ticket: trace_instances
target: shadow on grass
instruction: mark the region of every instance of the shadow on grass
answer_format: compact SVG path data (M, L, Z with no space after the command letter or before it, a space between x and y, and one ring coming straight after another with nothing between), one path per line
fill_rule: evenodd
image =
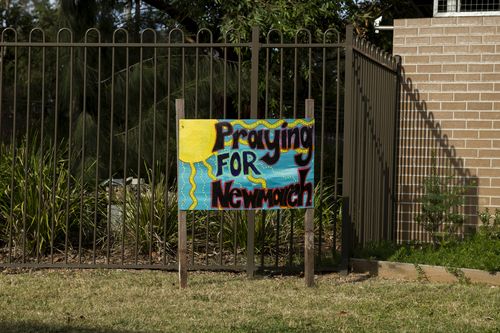
M5 333L144 333L147 331L115 329L110 327L101 328L80 326L78 323L73 324L69 323L65 325L57 324L52 324L29 321L21 321L17 322L13 321L9 322L2 321L0 324L0 332Z

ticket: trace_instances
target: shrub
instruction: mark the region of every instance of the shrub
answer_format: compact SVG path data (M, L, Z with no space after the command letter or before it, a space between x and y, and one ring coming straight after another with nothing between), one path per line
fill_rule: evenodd
M494 215L490 213L488 208L484 208L486 209L482 212L478 213L479 218L483 224L479 227L479 234L480 234L488 238L495 239L500 239L500 209L496 208Z
M90 232L94 227L94 212L97 206L98 222L103 218L105 203L103 195L98 195L97 201L92 190L83 186L68 170L68 144L64 142L58 145L57 151L51 147L42 151L37 141L34 140L28 144L24 140L18 148L2 145L0 161L0 238L5 245L12 241L11 246L16 249L25 249L29 255L34 253L45 254L52 244L57 248L63 248L67 238L70 246L78 243L80 226L83 232L82 239L84 243L90 242Z
M150 247L153 252L162 252L164 244L168 250L177 247L177 193L173 190L167 193L168 187L165 177L161 175L153 187L152 184L151 174L148 173L149 184L143 184L135 186L127 186L124 195L125 202L124 231L123 240L125 245L130 248L136 247L141 254L149 253ZM121 205L123 201L118 200L117 204Z
M428 231L435 245L446 238L452 236L456 231L458 226L462 225L465 217L458 211L464 202L465 186L454 184L454 180L452 176L442 176L438 173L436 157L434 151L431 158L431 174L423 180L423 194L419 201L421 204L421 212L416 217L416 221L423 226L424 230ZM440 240L438 231L444 226L445 230Z

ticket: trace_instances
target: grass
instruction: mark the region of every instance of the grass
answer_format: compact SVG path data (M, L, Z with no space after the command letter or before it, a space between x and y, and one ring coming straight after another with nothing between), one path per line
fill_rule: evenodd
M492 272L496 272L500 271L500 238L492 238L488 235L477 234L463 241L453 241L442 244L436 248L431 244L417 244L399 245L389 242L383 242L379 244L370 244L364 248L356 250L355 257L362 258L421 264L437 265L442 266L458 268L468 268L486 270Z
M343 277L336 275L325 275L318 278L317 287L310 289L304 287L303 280L297 277L283 277L248 279L243 275L226 273L192 273L189 277L189 289L179 291L176 274L154 271L65 270L25 272L16 274L0 273L0 332L7 332L224 332L401 332L408 331L431 332L497 332L500 328L500 288L478 285L414 283L371 279L358 275Z

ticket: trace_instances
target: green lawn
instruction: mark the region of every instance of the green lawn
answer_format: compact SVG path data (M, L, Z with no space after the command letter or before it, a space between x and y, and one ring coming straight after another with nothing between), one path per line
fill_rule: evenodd
M438 284L381 280L360 275L339 276L335 274L319 276L316 288L304 288L303 280L297 277L278 277L249 280L243 275L224 273L190 273L188 290L179 290L175 273L148 271L115 271L101 270L67 271L58 270L0 274L0 332L231 332L486 332L500 332L500 288L480 285Z

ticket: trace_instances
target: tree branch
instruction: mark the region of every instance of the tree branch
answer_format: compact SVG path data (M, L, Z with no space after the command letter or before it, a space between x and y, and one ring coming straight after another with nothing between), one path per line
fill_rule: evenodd
M184 27L187 31L195 34L198 30L198 23L192 18L188 16L182 11L168 3L168 1L158 0L142 0L147 4L157 9L166 13L173 19L174 19Z

